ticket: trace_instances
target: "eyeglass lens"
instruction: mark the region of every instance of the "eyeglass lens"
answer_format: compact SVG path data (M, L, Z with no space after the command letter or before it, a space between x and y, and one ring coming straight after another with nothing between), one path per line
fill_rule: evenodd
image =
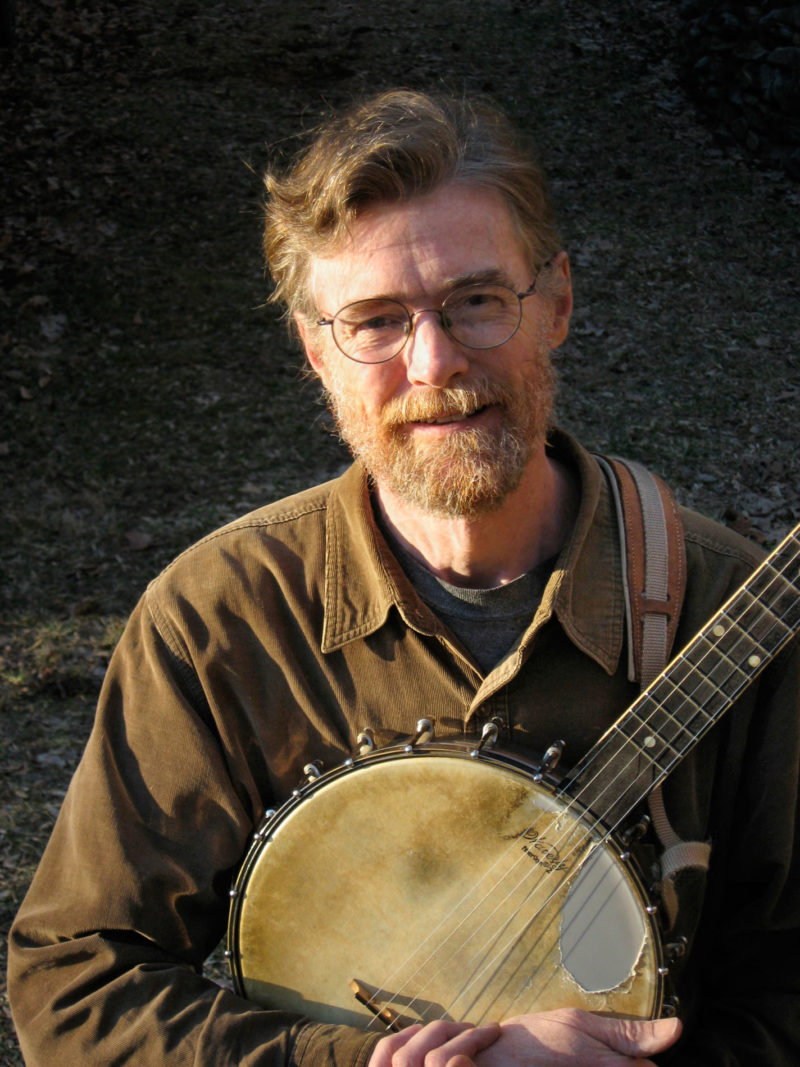
M461 287L448 294L439 313L443 328L457 342L473 349L485 349L499 346L509 340L518 327L521 317L521 305L517 294L504 286L488 284ZM413 316L401 303L388 299L374 299L356 302L340 310L333 319L333 334L338 347L349 357L362 362L380 362L390 359L402 349L413 327Z

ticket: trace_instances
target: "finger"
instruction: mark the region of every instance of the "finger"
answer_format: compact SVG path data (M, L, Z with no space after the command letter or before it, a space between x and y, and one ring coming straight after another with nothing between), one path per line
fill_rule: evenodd
M440 1020L422 1027L398 1052L392 1061L392 1067L442 1067L448 1067L454 1058L457 1066L461 1057L461 1067L472 1067L472 1056L496 1041L500 1033L500 1026L494 1023L478 1027L469 1024Z
M421 1024L415 1024L403 1030L383 1037L375 1046L367 1067L391 1067L393 1060L394 1054L404 1047L411 1039L417 1033L422 1029Z
M426 1054L444 1044L453 1037L472 1027L469 1023L450 1023L443 1021L436 1021L425 1026L414 1024L398 1032L386 1036L380 1040L373 1050L367 1067L422 1067Z
M479 1026L475 1026L448 1040L441 1050L441 1057L434 1053L433 1062L429 1067L438 1067L439 1059L444 1067L472 1067L473 1062L471 1057L493 1044L499 1037L501 1033L501 1027L496 1022Z

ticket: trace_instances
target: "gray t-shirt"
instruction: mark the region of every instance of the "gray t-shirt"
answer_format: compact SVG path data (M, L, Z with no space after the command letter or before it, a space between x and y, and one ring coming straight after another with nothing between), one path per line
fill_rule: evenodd
M422 599L469 650L484 672L488 673L507 653L528 626L540 601L555 560L548 560L514 580L499 587L481 588L455 586L435 576L394 541L392 546L406 573Z

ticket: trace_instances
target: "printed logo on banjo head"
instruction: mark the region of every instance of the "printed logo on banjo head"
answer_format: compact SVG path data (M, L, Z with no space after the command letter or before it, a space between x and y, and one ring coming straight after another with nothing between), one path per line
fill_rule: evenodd
M567 865L563 861L556 846L546 841L537 829L530 827L522 832L520 836L523 840L522 851L538 865L548 872L553 872L567 869Z

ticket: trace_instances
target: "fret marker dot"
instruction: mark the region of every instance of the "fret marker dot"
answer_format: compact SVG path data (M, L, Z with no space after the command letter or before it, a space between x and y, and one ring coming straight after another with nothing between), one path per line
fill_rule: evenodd
M649 749L655 747L656 743L656 739L652 736L647 736L644 740L644 747Z
M720 638L725 634L725 627L719 624L715 626L712 632L715 637Z
M755 668L759 666L761 662L761 657L755 654L753 654L748 658L747 663L751 668Z

